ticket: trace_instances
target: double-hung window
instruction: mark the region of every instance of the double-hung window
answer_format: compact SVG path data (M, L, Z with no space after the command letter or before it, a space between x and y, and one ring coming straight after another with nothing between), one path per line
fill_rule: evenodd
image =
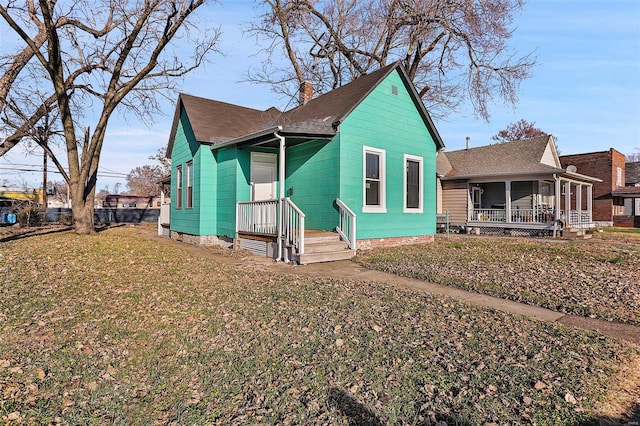
M385 155L385 151L379 149L363 146L363 191L364 195L363 212L376 213L386 213L386 194Z
M176 167L176 209L181 209L182 207L182 195L183 181L182 167L181 165Z
M405 154L404 157L404 167L405 171L404 180L404 212L411 213L423 213L423 159L422 157Z
M193 162L191 161L186 164L186 208L193 208Z

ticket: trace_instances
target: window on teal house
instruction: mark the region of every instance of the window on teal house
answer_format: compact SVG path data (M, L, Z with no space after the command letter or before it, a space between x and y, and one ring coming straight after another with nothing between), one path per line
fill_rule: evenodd
M364 146L363 149L363 173L364 177L363 184L363 212L376 213L386 213L386 200L385 189L386 185L385 164L385 151L378 149Z
M181 209L182 207L182 190L183 186L182 179L183 181L182 172L182 166L177 166L176 169L176 209Z
M186 208L193 208L193 162L191 161L186 164Z
M423 178L423 161L422 157L409 155L405 154L404 159L405 170L404 183L404 212L413 213L423 213L423 190L422 186Z

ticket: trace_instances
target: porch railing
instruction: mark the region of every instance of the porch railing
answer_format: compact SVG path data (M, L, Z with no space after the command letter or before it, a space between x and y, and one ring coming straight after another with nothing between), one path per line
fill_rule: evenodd
M571 227L581 229L588 228L592 226L592 216L591 212L587 211L569 210L568 213L564 210L561 210L561 218Z
M554 219L554 211L551 209L519 209L511 209L508 215L506 209L473 209L471 220L474 221L501 222L507 222L507 217L511 223L527 222L538 223L551 223Z
M356 214L343 202L338 198L335 202L338 207L339 217L339 224L336 228L337 233L341 236L341 238L347 242L351 250L356 250Z
M285 244L295 246L297 249L297 254L300 255L304 254L304 239L305 219L305 215L295 204L289 197L283 199L283 228L282 230Z
M278 200L266 200L268 201L237 202L236 227L236 231L277 236L278 210Z
M506 222L506 215L504 209L473 209L472 218L471 220L476 221L502 222Z

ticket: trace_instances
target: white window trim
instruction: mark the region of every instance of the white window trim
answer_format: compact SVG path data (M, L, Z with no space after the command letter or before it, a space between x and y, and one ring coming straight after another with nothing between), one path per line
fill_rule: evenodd
M423 157L407 154L405 154L404 156L403 191L403 213L423 213L424 185L424 166ZM419 202L417 208L411 208L407 207L407 172L406 174L408 161L419 162Z
M194 168L193 170L194 165L192 160L185 164L186 171L185 175L186 180L185 191L186 189L185 196L185 209L193 209L193 180ZM191 200L189 200L189 191L191 188Z
M176 207L174 207L178 210L183 208L183 169L182 165L178 165L176 168Z
M363 187L362 195L363 207L362 209L363 213L386 213L386 157L386 151L381 149L365 146L363 146L363 162L362 177ZM380 205L376 206L366 205L366 154L370 153L378 155L380 160Z

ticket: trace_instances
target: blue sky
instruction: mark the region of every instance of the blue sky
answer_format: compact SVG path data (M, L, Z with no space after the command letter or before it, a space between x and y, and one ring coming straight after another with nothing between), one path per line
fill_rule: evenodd
M516 19L512 46L521 54L534 51L538 62L532 77L521 84L518 103L515 108L498 102L490 106L491 120L488 124L475 116L469 105L458 112L435 122L448 150L464 149L466 135L470 136L472 147L491 143L490 137L511 123L523 118L556 137L561 154L569 154L607 150L612 147L625 154L631 154L640 144L640 0L530 0ZM221 4L212 6L208 11L211 17L210 24L219 25L223 31L220 47L226 54L213 57L212 63L185 78L181 88L183 92L264 110L271 106L283 107L285 102L268 88L241 81L250 66L261 59L255 56L256 40L243 35L242 26L255 15L254 4L251 0L237 1L223 0ZM167 143L174 105L166 101L164 115L155 116L153 124L113 117L108 130L101 161L101 171L127 174L135 166L152 163L147 158ZM28 156L18 147L0 160L0 180L38 182L39 175L9 172L2 168L8 164L41 164L41 157ZM125 188L125 180L101 175L98 182L98 189L106 187L112 190L116 182L121 182L121 190Z

